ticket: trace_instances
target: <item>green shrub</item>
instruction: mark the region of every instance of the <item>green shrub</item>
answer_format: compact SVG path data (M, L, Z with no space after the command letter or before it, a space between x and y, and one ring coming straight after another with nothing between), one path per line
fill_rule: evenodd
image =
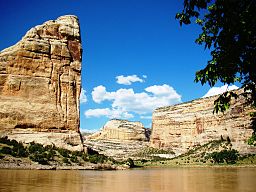
M72 152L66 149L60 148L58 148L58 151L60 154L61 155L64 157L69 158L70 155L68 155Z
M40 164L44 165L48 165L49 164L47 160L47 154L45 153L40 154L38 153L33 153L35 154L31 154L29 157L32 161L37 162Z
M238 159L239 154L237 150L231 149L233 150L223 150L219 152L214 152L210 154L210 156L216 164L217 163L222 163L226 162L228 164L235 164Z
M108 161L108 159L105 155L99 154L98 155L96 154L92 155L89 155L88 158L89 162L96 164L97 163L104 163L104 162Z
M3 148L2 146L2 150L1 148L0 153L5 154L12 155L12 149L9 147L4 146Z
M67 160L69 159L65 157L61 160L63 160L63 163L70 164L69 160Z
M1 143L5 144L10 145L10 141L6 135L5 137L1 137L0 139L0 143Z
M28 155L28 154L25 147L24 147L22 143L19 143L15 145L12 150L12 155L15 157L27 157Z
M78 163L79 162L77 156L73 155L70 157L71 162L76 163Z
M42 153L46 150L45 149L42 144L37 143L33 142L32 141L29 145L28 149L29 153Z

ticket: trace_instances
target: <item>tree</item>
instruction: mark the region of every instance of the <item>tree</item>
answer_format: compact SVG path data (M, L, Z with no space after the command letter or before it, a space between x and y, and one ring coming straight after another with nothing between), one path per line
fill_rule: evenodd
M229 85L239 81L244 91L242 95L247 99L247 103L256 109L256 26L256 0L184 0L184 6L182 12L176 14L176 19L179 19L180 25L185 24L189 24L193 21L201 27L202 31L196 41L197 44L204 45L205 49L209 49L211 53L211 58L208 62L205 68L196 72L195 82L199 82L203 85L207 83L212 87L219 81ZM231 91L221 94L215 102L214 112L223 112L230 107L231 98L237 98L237 94ZM252 113L253 122L252 125L254 131L253 136L256 134L256 113Z

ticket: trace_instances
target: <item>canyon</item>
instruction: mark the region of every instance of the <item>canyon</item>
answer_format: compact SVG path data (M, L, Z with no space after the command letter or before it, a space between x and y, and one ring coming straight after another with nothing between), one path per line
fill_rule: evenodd
M82 141L80 137L80 129L79 102L81 87L81 70L82 52L80 30L78 18L72 15L60 16L55 20L51 20L30 29L18 43L0 52L0 134L19 141L28 142L34 141L44 144L54 144L58 147L67 148L71 150L83 150Z
M33 141L45 145L53 145L71 150L82 150L89 148L114 158L124 159L132 156L142 150L150 147L174 152L175 156L188 152L189 150L207 143L213 140L218 140L222 138L231 140L232 148L238 150L241 154L256 153L256 148L247 144L247 140L252 135L251 118L249 113L255 111L246 104L246 100L241 96L237 99L232 101L230 109L224 113L213 114L214 102L218 96L203 98L171 106L157 108L153 113L152 120L152 130L145 129L141 123L115 119L108 121L100 131L83 138L80 133L80 108L81 74L82 51L80 30L78 17L71 15L66 15L31 28L18 43L0 52L0 136L7 136L11 139L28 143ZM242 90L238 90L239 95Z
M231 140L232 148L238 150L241 154L256 153L256 147L247 144L247 141L252 134L252 119L249 112L255 111L251 107L246 104L246 100L241 94L242 90L241 89L236 92L240 95L236 100L232 99L230 109L223 113L213 113L214 106L214 102L219 96L214 96L205 98L197 99L190 102L183 103L172 106L158 108L153 112L152 121L152 132L150 140L150 146L155 148L170 149L177 155L183 154L196 147L207 143L213 140L220 140L221 138Z

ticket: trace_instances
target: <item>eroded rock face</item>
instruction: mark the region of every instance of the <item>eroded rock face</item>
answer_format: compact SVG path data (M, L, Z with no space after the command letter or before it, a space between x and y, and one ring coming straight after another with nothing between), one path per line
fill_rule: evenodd
M212 140L219 140L222 136L225 140L228 136L231 140L233 147L243 153L247 153L256 152L256 148L251 146L247 145L247 139L252 135L251 122L251 118L249 112L253 110L245 105L245 100L240 96L235 102L233 99L231 107L225 114L220 113L218 114L213 114L214 100L216 100L218 96L208 97L209 98L198 99L193 101L172 106L159 108L154 111L152 119L152 132L150 140L150 146L157 148L171 149L177 154L185 153L190 149L195 146L201 145Z
M146 130L141 122L131 122L126 120L122 120L114 119L109 121L104 125L104 126L102 130L94 134L87 137L87 139L104 140L118 140L125 141L129 140L146 141L148 140L146 133Z
M121 120L115 119L107 122L102 129L102 130L91 135L85 136L84 143L85 146L99 152L100 153L112 157L116 159L126 159L132 156L142 149L148 146L149 142L149 130L144 128L143 124L139 122L132 122L125 120Z
M65 132L70 131L79 132L79 101L81 86L81 67L82 53L80 32L78 18L74 16L69 15L60 17L56 20L48 21L29 30L23 38L16 44L0 52L0 132L22 131L21 132L31 131L44 132Z

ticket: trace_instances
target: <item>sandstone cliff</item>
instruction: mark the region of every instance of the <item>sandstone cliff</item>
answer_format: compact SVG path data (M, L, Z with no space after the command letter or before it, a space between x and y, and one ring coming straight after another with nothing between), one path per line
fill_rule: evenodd
M115 119L107 122L102 129L102 130L91 135L85 137L84 142L85 146L93 149L105 155L113 157L117 159L124 159L130 157L142 149L148 146L149 135L149 130L145 129L142 123L138 122L132 122L125 120L121 120Z
M32 139L35 137L39 140L45 137L47 138L44 142L50 142L55 143L54 139L49 141L49 138L64 138L61 140L70 140L67 138L75 138L75 143L81 145L79 133L79 101L81 85L81 67L82 53L80 32L78 18L74 16L69 15L60 17L55 20L48 21L29 30L23 38L16 44L0 52L0 132L17 138L15 139L23 138L23 140ZM56 137L52 132L64 133L64 135ZM26 133L27 135L20 137L19 133Z
M87 137L87 139L104 140L102 139L109 140L119 140L124 141L129 140L146 141L148 140L146 130L143 126L143 124L139 122L133 122L125 120L122 120L114 119L109 121L104 125L104 126L102 130Z
M252 135L251 120L249 113L252 109L245 106L245 100L240 96L235 102L233 99L231 107L225 114L220 113L218 114L213 114L214 100L216 100L218 96L208 97L209 98L198 99L193 101L172 106L159 108L154 111L152 119L152 132L150 140L150 144L152 147L159 148L170 149L174 151L177 155L186 152L193 147L206 143L212 140L219 140L222 136L225 140L228 136L231 140L233 147L243 153L256 152L256 148L246 144L248 139Z

